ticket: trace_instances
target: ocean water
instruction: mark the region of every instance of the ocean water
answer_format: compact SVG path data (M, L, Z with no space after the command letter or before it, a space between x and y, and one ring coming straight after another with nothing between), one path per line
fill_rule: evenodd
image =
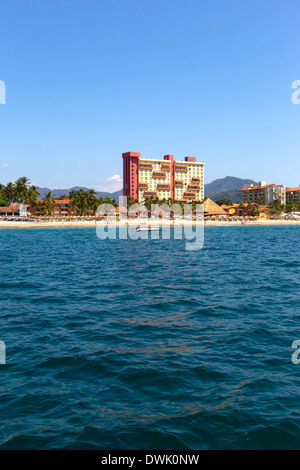
M205 232L205 247L198 251L185 251L184 240L99 240L94 228L28 229L0 229L1 286L0 339L6 343L6 365L0 365L0 449L198 449L300 449L300 366L292 363L292 342L300 339L300 291L299 226L256 227L241 226L237 227L206 227Z

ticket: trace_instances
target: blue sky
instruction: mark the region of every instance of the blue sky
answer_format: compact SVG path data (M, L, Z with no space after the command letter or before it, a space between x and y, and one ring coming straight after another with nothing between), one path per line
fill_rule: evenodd
M79 185L112 191L121 188L122 166L121 152L138 151L145 157L159 158L170 152L179 160L189 155L205 162L205 182L230 175L292 186L300 185L299 150L300 106L292 103L292 82L300 79L299 38L300 1L255 0L1 0L0 45L0 79L6 82L6 105L0 105L0 182L4 183L24 175L37 185L60 188Z

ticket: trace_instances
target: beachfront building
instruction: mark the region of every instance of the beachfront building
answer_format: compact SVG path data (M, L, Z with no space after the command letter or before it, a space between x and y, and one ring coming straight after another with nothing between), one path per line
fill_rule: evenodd
M286 203L292 202L295 203L300 203L300 186L297 188L287 188L286 191Z
M141 158L139 152L127 152L122 154L123 162L123 195L143 202L146 197L153 197L161 200L169 198L184 202L195 201L202 201L204 198L204 162L197 162L195 157L185 157L185 161L175 161L173 155L165 155L163 160L157 159Z
M286 198L286 191L284 185L268 184L261 180L257 186L251 185L244 185L243 189L240 190L242 194L242 202L258 203L259 201L263 205L267 205L276 200L279 200L281 204L285 204Z
M235 204L229 205L222 204L220 207L227 213L228 217L234 217L238 215L238 212L239 204Z
M72 204L69 198L62 198L64 199L60 199L54 200L53 211L53 216L56 217L65 217L73 215ZM36 216L42 216L44 213L44 206L45 200L43 199L37 199L37 204L33 207L30 208L31 213Z
M254 203L242 203L238 204L236 203L231 205L223 205L219 206L227 213L227 217L247 217L266 218L270 216L270 211L267 205L261 205Z
M73 215L72 204L69 198L62 198L64 199L55 200L54 203L54 216L60 217L64 217L68 216Z
M0 207L0 218L11 217L19 216L19 210L16 210L9 206L4 206Z
M17 217L24 216L22 213L22 207L26 210L26 214L30 207L28 204L24 205L19 203L11 203L9 204L11 205L7 206L0 207L0 215L1 219L7 217Z

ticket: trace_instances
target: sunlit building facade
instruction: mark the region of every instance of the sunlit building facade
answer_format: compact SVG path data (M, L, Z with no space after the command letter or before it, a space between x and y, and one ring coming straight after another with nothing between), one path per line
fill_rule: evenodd
M260 202L264 205L267 205L276 200L280 201L281 204L285 204L286 198L286 190L284 185L268 184L261 180L257 186L251 185L245 185L243 189L240 190L242 195L242 202L245 203L245 202L256 203Z
M152 197L160 199L158 200L171 199L184 202L197 201L202 201L204 198L204 162L197 162L195 157L185 157L185 161L175 161L173 155L165 155L163 159L157 159L141 158L139 152L128 152L122 154L123 160L123 195L132 197L142 203L146 197Z
M287 188L286 191L286 203L291 202L296 203L300 203L300 186L297 188Z

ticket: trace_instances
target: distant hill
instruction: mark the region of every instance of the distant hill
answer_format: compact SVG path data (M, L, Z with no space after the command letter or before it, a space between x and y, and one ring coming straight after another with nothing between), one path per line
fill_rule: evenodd
M67 195L73 190L77 190L82 189L87 192L90 188L77 186L73 186L75 187L64 189L51 189L46 187L42 188L38 188L38 192L40 193L40 198L41 198L45 197L46 193L50 191L51 191L54 196L55 197L59 197L65 194ZM123 191L121 188L121 190L114 192L111 193L107 192L102 192L96 191L96 195L99 199L100 197L104 198L108 196L113 199L114 198L118 199L119 195L123 195Z
M224 199L225 198L230 200L231 202L235 204L235 203L239 204L242 200L242 198L240 190L228 190L230 191L226 191L220 192L210 196L210 199L213 199L211 200L216 201L220 199Z
M241 203L241 196L240 189L242 189L245 184L249 184L257 185L258 183L252 180L248 179L243 179L231 176L227 176L227 177L220 179L215 180L205 185L205 189L204 191L205 197L208 197L215 201L219 199L226 198L232 201L232 203Z
M244 184L252 184L256 185L257 183L255 181L248 179L243 179L235 177L230 176L226 176L225 178L215 180L210 183L205 184L205 196L209 197L215 194L230 190L238 190L242 189Z

